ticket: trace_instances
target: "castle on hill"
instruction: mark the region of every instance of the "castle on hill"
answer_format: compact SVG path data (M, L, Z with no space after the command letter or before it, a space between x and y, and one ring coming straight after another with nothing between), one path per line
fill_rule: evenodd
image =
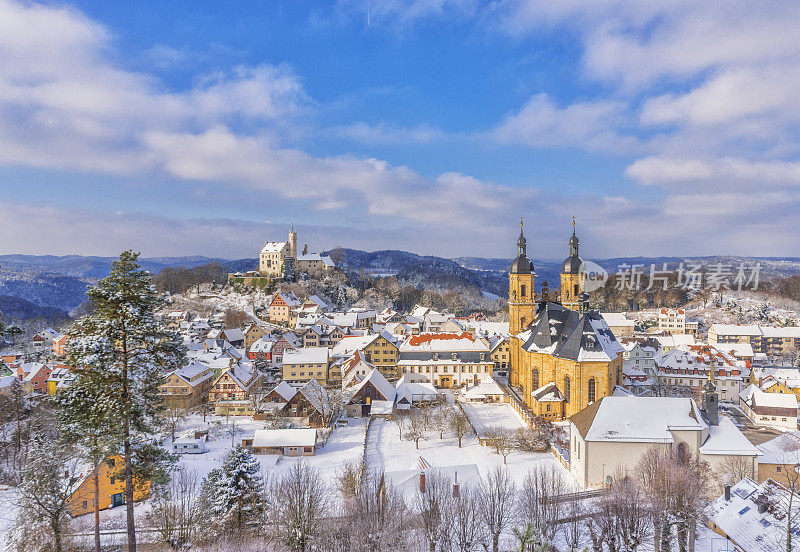
M279 277L288 276L292 277L297 273L306 273L311 276L318 276L335 269L335 265L329 256L318 253L309 253L306 245L300 255L297 251L297 233L292 226L289 232L287 241L279 242L269 241L264 244L259 253L259 272L262 276Z

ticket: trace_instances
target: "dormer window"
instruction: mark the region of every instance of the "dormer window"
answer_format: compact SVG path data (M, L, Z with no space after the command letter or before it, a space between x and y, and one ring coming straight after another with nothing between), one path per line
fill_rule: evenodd
M457 353L452 353L451 358L453 361L457 360Z
M480 360L483 361L485 360L485 353L480 353Z
M439 354L437 353L433 353L433 359L434 361L438 361L439 359Z

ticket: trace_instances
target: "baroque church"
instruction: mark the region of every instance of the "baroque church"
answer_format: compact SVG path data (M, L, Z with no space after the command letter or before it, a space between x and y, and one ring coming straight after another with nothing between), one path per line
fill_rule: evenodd
M509 324L511 363L510 384L520 390L523 398L534 414L553 420L561 420L569 417L605 396L610 396L616 385L622 385L622 355L623 349L600 314L588 308L588 296L583 292L584 276L581 270L582 261L579 255L579 243L573 219L573 232L569 242L570 255L562 264L560 279L560 296L551 301L546 285L538 301L534 292L535 274L534 267L526 253L526 243L521 222L517 243L518 253L509 270Z

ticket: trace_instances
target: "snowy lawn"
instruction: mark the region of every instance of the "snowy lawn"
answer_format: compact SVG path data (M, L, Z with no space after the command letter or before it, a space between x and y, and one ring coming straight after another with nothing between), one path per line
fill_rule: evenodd
M515 430L528 427L510 404L504 403L462 403L464 411L467 415L478 434L482 436L490 429L498 427L510 430Z
M226 421L226 417L208 416L205 425L201 416L192 416L182 428L180 434L207 428L209 432L208 451L202 454L183 454L180 460L180 466L205 478L212 469L220 467L231 447L242 443L243 438L251 436L256 429L265 429L269 427L264 421L255 421L247 417L231 417ZM334 429L326 443L318 448L314 457L303 457L303 461L315 468L327 479L334 480L337 472L347 462L359 462L362 457L366 419L350 419L347 426ZM262 466L262 472L266 479L284 473L292 463L301 460L297 458L283 457L276 455L256 455Z
M398 425L393 421L377 419L370 426L367 448L367 464L370 469L380 472L394 472L417 469L420 456L432 469L451 466L475 465L482 478L486 477L490 470L503 464L503 457L493 453L491 448L479 445L476 436L471 433L463 437L462 448L458 447L458 438L445 432L444 439L440 439L438 432L429 432L426 439L420 441L418 451L413 441L401 440ZM561 473L569 487L577 489L575 480L550 453L531 453L514 451L508 457L506 467L519 485L529 470L538 464L552 465Z

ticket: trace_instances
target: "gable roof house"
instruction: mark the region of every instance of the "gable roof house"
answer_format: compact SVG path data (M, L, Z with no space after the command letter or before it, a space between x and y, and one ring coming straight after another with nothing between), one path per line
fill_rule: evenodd
M186 408L199 405L207 395L214 379L214 372L211 366L200 362L194 362L170 372L167 376L163 384L159 386L159 393L167 403Z
M249 399L252 392L257 386L261 379L261 374L250 366L234 364L223 370L213 383L209 395L209 401L214 404L216 415L252 415L255 407Z
M376 401L384 401L394 403L396 392L395 388L383 375L379 370L373 368L365 378L353 389L353 393L346 405L346 411L349 417L360 417L370 415L371 407L372 403Z
M324 388L316 379L311 379L283 406L283 411L286 416L293 417L306 418L308 427L318 428L324 427L332 422L336 414L337 406L332 399L334 392Z

